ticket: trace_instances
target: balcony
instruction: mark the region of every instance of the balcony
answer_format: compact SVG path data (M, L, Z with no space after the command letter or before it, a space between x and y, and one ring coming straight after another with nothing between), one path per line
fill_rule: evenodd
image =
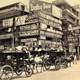
M78 16L74 14L74 13L67 9L65 9L64 12L69 15L76 19L78 19Z
M69 14L75 17L78 15L78 11L76 11L76 9L69 4L66 0L55 0L57 1L53 1L53 5L54 4L63 10L64 10L68 13L71 13Z
M59 5L66 3L65 0L57 0L52 2L54 3L52 4Z
M38 35L38 30L33 30L29 31L25 31L19 32L19 36L22 37L31 36Z
M43 35L47 37L51 37L54 38L55 37L62 38L62 34L64 33L60 32L53 32L42 30L40 31L40 35Z
M3 34L5 35L0 35L0 39L7 39L12 38L13 34Z
M76 30L80 30L80 26L76 26L78 27L73 27L69 29L69 31Z
M73 18L72 16L65 13L64 12L63 19L64 20L65 20L70 23L74 25L78 24L77 23L77 19Z

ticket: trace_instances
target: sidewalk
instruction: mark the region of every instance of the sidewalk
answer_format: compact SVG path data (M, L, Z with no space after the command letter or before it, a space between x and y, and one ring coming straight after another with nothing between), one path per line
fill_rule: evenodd
M18 78L13 80L80 80L80 61L77 61L77 64L72 64L72 66L65 69L60 69L59 71L55 71L51 70L52 71L46 71L42 73L39 73L35 74L28 78Z

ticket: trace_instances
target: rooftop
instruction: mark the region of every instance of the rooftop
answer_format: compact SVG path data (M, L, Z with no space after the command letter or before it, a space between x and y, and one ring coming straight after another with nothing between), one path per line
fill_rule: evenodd
M71 8L75 11L77 10L66 1L64 0L55 0L57 1L53 1L53 5L54 3L56 6L65 5L63 6L67 5L66 6Z
M12 17L17 16L23 14L28 14L27 10L26 12L24 8L26 7L22 4L23 3L18 2L19 3L14 3L0 8L0 19L3 19Z

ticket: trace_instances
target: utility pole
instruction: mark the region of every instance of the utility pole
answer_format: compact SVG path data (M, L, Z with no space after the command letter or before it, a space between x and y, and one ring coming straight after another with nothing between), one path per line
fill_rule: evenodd
M15 38L14 33L15 21L15 17L13 17L13 22L12 33L12 49L16 48L15 47Z
M63 19L62 28L63 33L62 40L62 44L65 54L65 56L69 55L69 49L68 36L68 31L69 33L68 28L68 24L65 19L64 21Z

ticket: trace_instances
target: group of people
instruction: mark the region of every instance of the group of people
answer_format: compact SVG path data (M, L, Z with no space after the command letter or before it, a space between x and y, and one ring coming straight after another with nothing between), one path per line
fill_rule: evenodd
M21 52L21 51L29 54L29 57L31 57L30 53L31 55L29 48L26 46L17 46L16 49L17 52ZM77 59L75 54L70 54L67 58L68 60L71 59L73 63L73 64L77 64ZM36 51L41 52L42 50L41 46L37 47L39 48L34 48L33 46L33 51ZM39 53L34 56L36 57L40 56ZM45 55L41 55L43 57Z

